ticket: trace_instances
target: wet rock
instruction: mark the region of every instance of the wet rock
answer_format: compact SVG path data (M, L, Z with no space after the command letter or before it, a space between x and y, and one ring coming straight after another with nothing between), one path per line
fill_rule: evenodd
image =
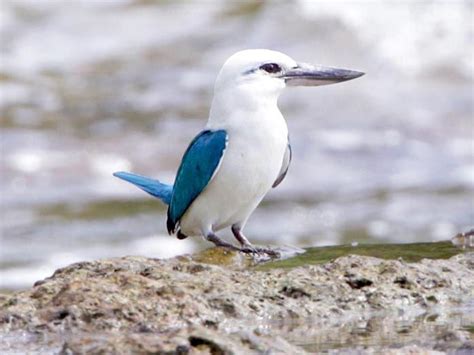
M473 253L464 253L446 260L425 260L410 264L400 260L384 260L371 257L350 255L319 265L261 271L250 266L242 267L242 255L214 249L205 253L212 255L211 262L201 255L162 260L139 257L127 257L74 264L58 270L49 278L37 283L31 289L7 296L0 305L0 326L4 333L22 330L45 336L56 345L62 354L77 353L112 353L121 352L171 354L203 353L222 354L245 354L269 352L303 354L303 349L284 339L285 333L264 333L268 322L308 321L328 324L344 317L357 316L380 310L399 312L409 309L425 310L432 306L448 306L460 304L467 298L472 297L474 288ZM219 258L230 261L222 265L216 265Z

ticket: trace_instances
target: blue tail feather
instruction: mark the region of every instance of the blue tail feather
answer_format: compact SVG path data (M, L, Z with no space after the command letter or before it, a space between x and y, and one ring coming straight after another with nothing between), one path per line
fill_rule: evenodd
M121 179L131 183L153 196L159 199L168 206L170 204L173 187L172 185L164 184L157 180L135 174L130 173L126 172L116 172L112 175Z

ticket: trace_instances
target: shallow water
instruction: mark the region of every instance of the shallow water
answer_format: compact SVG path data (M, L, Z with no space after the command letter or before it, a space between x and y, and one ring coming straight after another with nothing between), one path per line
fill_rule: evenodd
M363 3L293 1L287 5L232 3L153 2L138 0L80 2L18 0L3 2L0 9L1 53L0 74L1 96L1 215L0 288L13 289L26 287L60 267L75 261L130 254L163 257L194 251L207 245L195 239L180 241L166 236L164 206L111 176L115 170L129 170L171 182L181 156L192 137L204 126L212 94L213 80L223 61L237 49L263 47L281 50L302 61L364 70L368 75L353 82L320 88L287 90L279 105L289 123L294 158L286 180L268 196L246 226L247 235L253 242L307 246L360 242L407 242L444 240L469 227L474 219L473 112L472 87L472 5L468 2L367 4Z
M373 354L382 354L388 349L396 349L407 346L416 346L423 348L452 353L469 354L472 349L465 347L473 338L472 328L474 323L474 304L467 303L454 309L439 308L428 312L415 312L409 309L405 311L400 310L398 314L381 312L377 314L361 314L356 318L341 319L337 322L329 320L323 323L308 319L304 321L270 322L263 320L261 324L252 324L251 328L257 333L274 337L279 336L310 353L364 354L368 351ZM0 333L0 351L5 354L10 354L27 352L31 354L56 354L70 338L81 338L81 333L60 333L49 336L39 335L21 331L16 331L4 334ZM106 339L108 335L97 333L93 338L100 342L101 338ZM90 341L91 335L85 334Z
M297 344L310 353L332 353L336 352L351 354L363 353L369 349L372 353L378 353L383 354L387 348L398 348L416 345L422 348L434 349L440 351L452 352L462 348L467 341L472 340L472 333L468 332L474 321L473 313L474 309L472 304L467 304L459 309L444 310L440 312L435 311L424 313L401 312L397 315L382 314L370 316L366 318L362 316L358 319L352 319L326 327L322 325L318 326L314 323L308 322L307 326L283 327L285 333L284 337L292 343ZM468 354L471 349L464 349Z

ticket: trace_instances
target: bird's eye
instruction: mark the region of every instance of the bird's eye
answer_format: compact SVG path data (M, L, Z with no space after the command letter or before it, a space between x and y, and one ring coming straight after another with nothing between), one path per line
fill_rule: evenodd
M277 73L281 71L282 70L280 66L278 64L274 63L268 63L260 66L260 69L265 71L268 73Z

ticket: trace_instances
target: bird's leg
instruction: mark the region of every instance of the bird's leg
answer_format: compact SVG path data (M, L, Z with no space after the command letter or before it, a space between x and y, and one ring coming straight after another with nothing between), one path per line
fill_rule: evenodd
M279 256L279 253L269 248L266 248L254 247L250 242L243 234L240 227L238 225L234 224L231 229L234 236L239 242L241 245L240 251L244 253L264 253L270 256L277 257Z
M235 225L232 225L231 229L234 236L238 241L241 244L242 248L246 248L250 249L253 248L253 247L249 240L242 234L241 229L238 225L234 224Z
M236 250L238 251L241 249L221 239L215 234L212 232L210 232L206 234L205 238L209 241L213 243L218 247L223 247L228 248L232 250Z

